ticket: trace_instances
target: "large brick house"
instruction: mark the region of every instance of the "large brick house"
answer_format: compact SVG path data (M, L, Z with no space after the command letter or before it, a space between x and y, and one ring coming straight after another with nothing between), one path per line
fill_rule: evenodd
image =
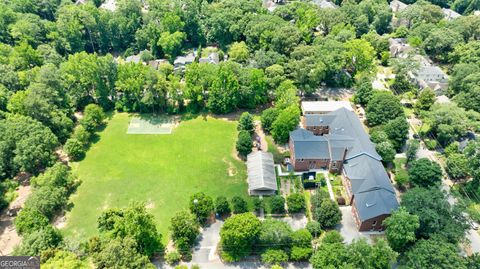
M291 155L290 161L295 171L308 171L314 169L325 169L342 175L343 181L351 202L353 215L360 231L383 230L383 220L390 215L392 211L398 207L395 192L388 176L382 164L380 155L376 151L374 146L355 113L344 107L325 114L318 114L306 113L302 118L302 127L290 132L289 146Z

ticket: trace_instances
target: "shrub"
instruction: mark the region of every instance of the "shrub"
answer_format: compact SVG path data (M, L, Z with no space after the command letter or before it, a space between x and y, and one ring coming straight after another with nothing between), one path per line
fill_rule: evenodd
M95 104L90 104L85 107L84 112L84 117L81 119L80 124L84 126L86 130L92 133L99 127L103 124L103 122L105 119L105 113L104 113L102 108L99 106Z
M76 139L85 147L90 143L90 140L92 136L92 132L91 134L83 125L80 125L75 128L75 129L72 137Z
M334 230L333 230L325 233L324 237L322 239L322 243L326 244L343 243L344 240L342 236L338 231Z
M192 269L200 269L200 266L195 264L190 267Z
M262 259L262 262L272 265L284 263L288 261L288 256L286 252L282 250L278 250L270 249L261 255Z
M191 196L189 208L192 213L197 216L198 221L202 224L205 224L206 220L210 217L214 210L214 206L213 201L211 197L206 195L202 192L199 192Z
M66 204L67 200L67 193L64 188L56 187L46 186L40 188L33 192L25 202L25 206L32 209L37 210L42 214L49 219L51 219L56 211L62 208Z
M253 200L254 211L259 212L260 210L265 208L264 201L265 200L258 198L260 197L254 197Z
M421 158L423 159L416 160L411 166L408 172L410 181L416 185L423 187L427 187L432 186L441 182L442 176L442 172L441 168L439 164L426 158Z
M270 198L270 209L272 213L281 214L285 212L285 199L281 196L277 195Z
M437 146L437 141L435 140L429 139L425 139L424 141L427 148L427 149L431 150L435 150Z
M311 242L313 239L312 235L310 233L307 229L300 229L292 233L292 245L294 246L307 248L311 248Z
M403 188L409 183L409 179L408 172L402 169L403 170L399 170L395 176L395 180L399 188Z
M287 197L287 201L288 211L291 213L297 213L302 211L306 208L304 196L300 193L293 193Z
M246 131L243 130L239 132L238 137L236 144L236 149L240 155L245 157L246 156L250 153L252 152L252 141L250 133Z
M217 214L220 215L220 216L229 214L231 211L230 206L226 197L224 196L218 196L215 201L215 209Z
M249 255L253 251L254 244L257 240L261 227L261 221L251 213L244 213L242 214L234 215L226 220L220 231L222 251L221 255L224 260L228 262L237 261L244 257Z
M338 205L336 202L329 199L324 199L321 204L320 207L315 208L313 212L313 216L315 220L316 220L321 224L322 228L332 228L336 225L341 221L342 215Z
M291 228L287 223L280 220L272 219L267 219L262 222L259 236L258 241L261 247L260 248L265 250L268 249L282 249L286 251L289 250L292 244L292 236L293 232Z
M244 130L245 131L250 132L248 133L253 134L255 127L253 120L253 118L251 114L247 112L245 112L241 114L237 128L240 131Z
M64 150L67 155L74 161L77 161L83 158L85 154L85 151L84 146L81 142L74 138L69 138L66 142L64 146Z
M266 133L270 133L271 129L273 123L277 117L279 113L279 110L275 108L268 108L262 112L261 119L261 124L263 129Z
M15 255L35 256L39 256L42 251L53 248L57 247L60 243L62 239L60 234L54 228L50 226L43 227L44 228L25 235L20 246L14 251Z
M292 260L297 261L305 261L309 259L313 252L312 248L310 247L300 247L294 246L291 251L291 252L290 256Z
M231 201L233 210L233 213L238 214L248 212L248 206L246 202L242 197L238 196L234 196Z
M173 251L166 254L165 259L165 260L169 265L173 265L179 262L181 257L179 253L177 251Z
M309 221L306 226L306 228L310 233L312 236L317 237L322 234L322 229L320 223L314 220L313 221Z
M18 215L15 219L15 225L16 231L20 234L27 234L37 230L39 230L47 226L48 226L49 222L48 218L47 218L37 210L33 209L27 207L20 211Z

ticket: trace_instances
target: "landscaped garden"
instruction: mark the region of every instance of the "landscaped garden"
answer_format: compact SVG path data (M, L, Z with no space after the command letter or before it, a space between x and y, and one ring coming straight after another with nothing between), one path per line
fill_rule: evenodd
M148 209L154 216L159 230L164 236L165 242L171 217L180 210L188 207L189 197L194 193L202 191L213 197L223 195L230 198L236 195L247 198L246 166L243 162L235 158L236 122L217 119L199 117L181 122L170 135L134 135L126 133L132 114L118 113L113 116L104 131L99 134L100 138L87 153L85 159L73 165L73 171L82 182L72 199L73 209L67 215L65 234L77 236L84 240L96 233L97 218L103 209L126 206L131 201L144 201Z

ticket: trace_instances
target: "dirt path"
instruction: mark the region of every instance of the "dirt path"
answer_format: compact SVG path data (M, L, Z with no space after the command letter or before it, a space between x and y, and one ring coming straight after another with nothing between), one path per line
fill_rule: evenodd
M16 246L21 242L21 238L17 233L14 226L14 217L7 214L7 212L11 211L18 212L23 206L27 198L31 192L30 186L20 186L18 190L18 197L9 205L8 209L4 210L1 214L0 219L0 255L7 255L12 253L15 246Z
M256 140L258 136L259 137L261 145L261 150L265 152L268 151L268 144L265 137L265 134L262 128L261 129L261 125L260 121L255 121L255 138Z

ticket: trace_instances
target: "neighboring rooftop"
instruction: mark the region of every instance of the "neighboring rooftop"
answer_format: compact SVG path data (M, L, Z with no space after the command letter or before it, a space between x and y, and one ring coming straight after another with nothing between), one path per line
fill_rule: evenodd
M323 9L330 8L334 9L338 8L338 6L331 2L327 0L313 0L311 1L319 7L319 8Z
M218 64L219 62L219 56L218 52L210 52L207 57L203 57L199 59L199 63L203 63Z
M408 6L408 5L402 2L397 0L392 0L389 5L392 10L393 13L399 12L407 8Z
M448 20L452 20L462 16L462 15L458 13L453 10L445 8L442 8L442 12L443 12L446 19Z
M304 115L307 114L325 114L339 109L340 108L344 108L350 111L353 111L351 104L347 101L303 101L301 104L302 111Z
M248 174L249 194L252 195L274 195L277 190L277 184L275 171L274 166L273 155L268 152L257 151L257 152L250 153L247 157L247 170Z

